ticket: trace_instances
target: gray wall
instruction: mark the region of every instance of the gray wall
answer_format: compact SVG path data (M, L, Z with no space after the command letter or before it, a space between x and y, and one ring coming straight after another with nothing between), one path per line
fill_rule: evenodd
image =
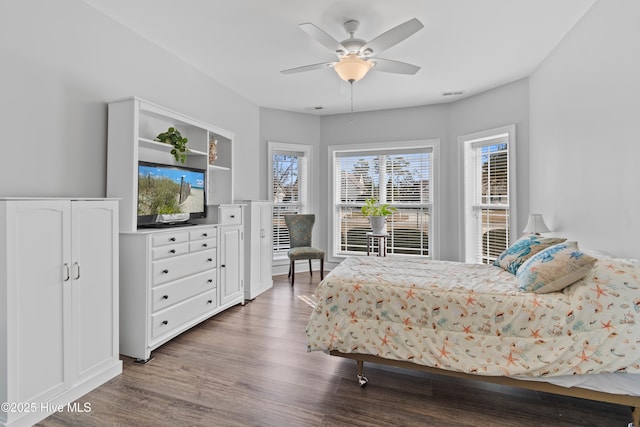
M555 233L578 241L581 247L600 250L617 256L640 258L640 143L638 137L640 133L640 24L640 3L636 0L599 0L531 76L530 204L532 209L544 214L549 226Z
M258 140L259 108L161 49L80 1L74 0L32 0L26 1L10 0L0 2L0 16L6 17L0 29L0 56L2 63L0 114L5 143L4 154L0 160L0 196L52 196L103 197L106 192L106 177L107 101L134 95L236 133L236 164L243 168L242 179L236 179L235 191L238 198L258 198L256 183L259 179L259 154L254 148Z
M457 245L447 246L451 251L446 254L445 259L464 260L463 187L463 151L457 140L459 136L513 124L516 124L516 186L515 190L516 200L515 213L517 217L517 227L512 233L512 241L519 237L526 224L529 212L529 86L528 79L522 79L517 81L460 101L451 105L449 126L451 150L449 152L450 174L446 177L449 181L451 198L447 211L453 218L447 223L449 227L443 232L452 240L457 240Z
M462 156L458 142L458 136L516 123L518 159L517 170L517 191L519 223L526 221L528 210L528 102L528 79L522 79L483 93L451 103L411 108L336 115L323 117L321 125L320 192L329 201L329 174L331 170L328 160L328 147L332 145L344 145L371 142L389 142L422 139L440 139L440 145L440 194L438 211L439 225L440 259L463 260L463 249L461 239L462 219L461 215L462 201L461 191L462 185ZM328 238L328 210L325 209L322 225L323 235Z

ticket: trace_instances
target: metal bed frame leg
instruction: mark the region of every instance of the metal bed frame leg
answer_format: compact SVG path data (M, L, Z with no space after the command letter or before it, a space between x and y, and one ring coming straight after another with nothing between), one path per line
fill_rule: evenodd
M632 423L628 424L628 427L640 427L640 407L631 407L632 417Z
M366 387L368 383L368 379L363 375L363 369L364 361L361 360L357 360L357 377L359 386L362 388Z

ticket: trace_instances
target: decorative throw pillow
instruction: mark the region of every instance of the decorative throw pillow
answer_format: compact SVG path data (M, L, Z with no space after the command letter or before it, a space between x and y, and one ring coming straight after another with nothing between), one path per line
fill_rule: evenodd
M525 292L546 293L558 291L577 281L586 275L598 260L578 250L577 242L567 242L558 244L539 252L528 259L518 270L516 275L518 279L520 289Z
M542 237L541 235L530 233L523 236L507 249L494 261L494 265L498 266L515 275L519 267L528 259L535 254L547 248L565 241L565 238L551 237Z

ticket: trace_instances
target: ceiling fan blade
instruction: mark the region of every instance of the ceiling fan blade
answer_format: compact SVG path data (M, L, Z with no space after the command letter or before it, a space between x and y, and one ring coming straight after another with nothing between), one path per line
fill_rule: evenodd
M290 74L309 71L327 68L332 68L336 64L335 60L334 62L327 62L315 64L299 67L283 70L280 72L283 74Z
M421 67L403 62L398 61L379 58L372 58L368 61L375 63L373 70L393 73L404 74L408 74L412 75L417 73Z
M346 50L339 41L334 38L323 30L311 23L303 23L298 26L304 31L311 37L319 43L324 46L332 52L335 53L341 50L346 52Z
M414 18L389 30L375 38L361 48L360 53L366 56L376 55L389 48L399 43L423 28L425 26L416 18Z

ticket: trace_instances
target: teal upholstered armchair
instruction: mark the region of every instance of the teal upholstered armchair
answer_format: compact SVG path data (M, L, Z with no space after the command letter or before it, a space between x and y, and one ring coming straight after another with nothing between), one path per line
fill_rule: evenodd
M295 270L295 261L302 260L309 260L309 271L312 276L312 267L311 260L316 259L320 259L320 269L321 281L324 277L324 251L311 246L312 238L312 231L315 221L315 214L298 214L294 215L285 215L284 217L288 230L290 238L290 248L288 252L288 256L290 260L289 275L291 278L291 285L294 286Z

